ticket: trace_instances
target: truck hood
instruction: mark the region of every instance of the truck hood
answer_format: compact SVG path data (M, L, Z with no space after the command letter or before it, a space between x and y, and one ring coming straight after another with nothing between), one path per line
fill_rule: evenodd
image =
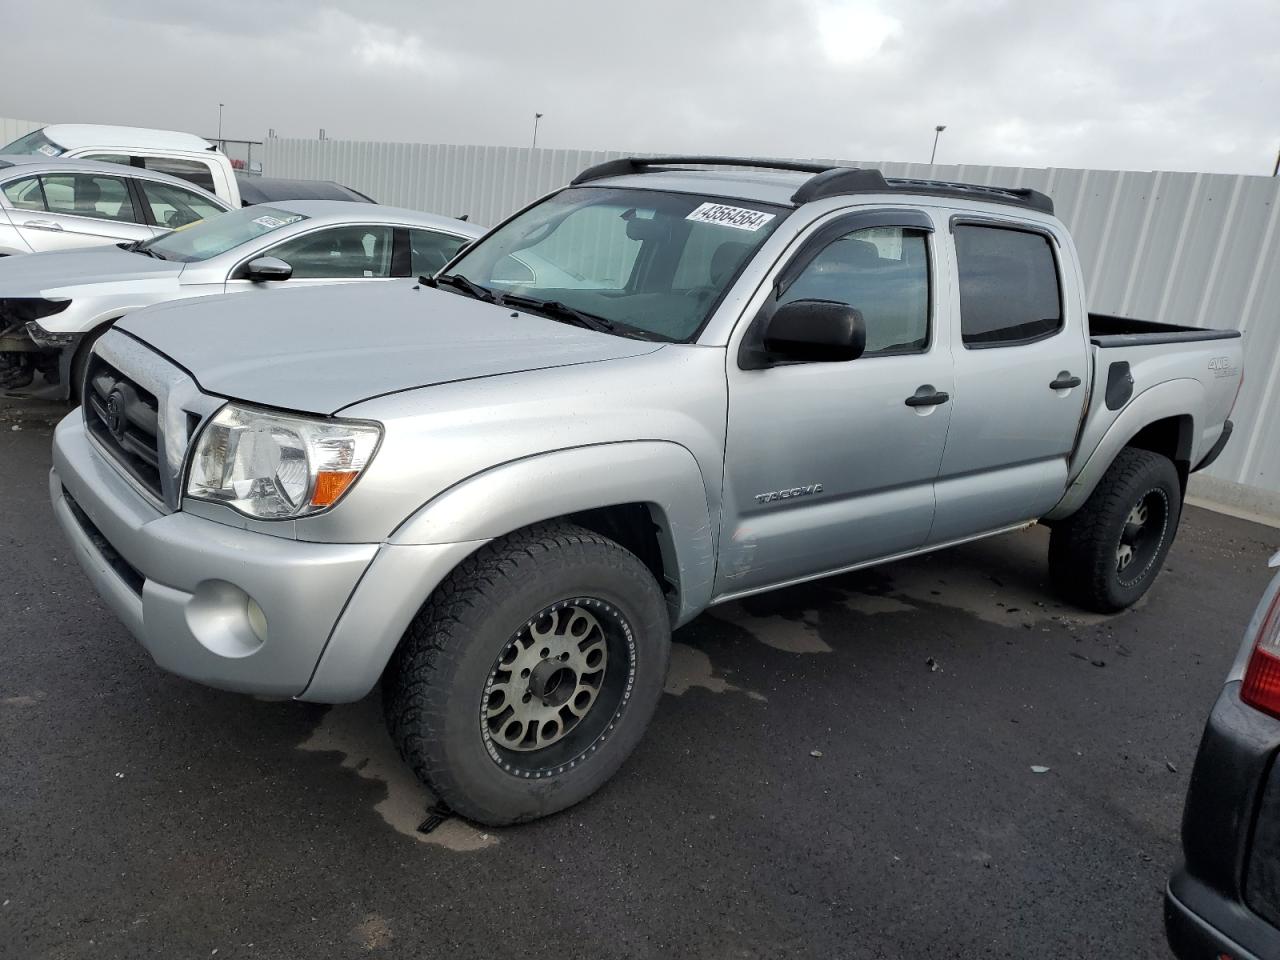
M165 261L126 251L114 246L107 246L32 254L0 258L0 298L41 297L52 299L74 299L77 294L83 295L86 287L134 284L141 282L176 282L185 264L177 262Z
M636 356L661 349L662 343L634 340L592 331L405 281L358 283L235 294L164 303L127 316L116 327L145 342L187 370L206 392L258 404L326 415L369 398L435 384Z

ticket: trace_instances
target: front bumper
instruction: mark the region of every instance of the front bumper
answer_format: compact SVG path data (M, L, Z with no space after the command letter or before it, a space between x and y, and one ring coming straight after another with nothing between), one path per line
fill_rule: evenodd
M237 528L181 512L163 513L143 498L91 443L78 410L65 418L56 429L50 488L55 514L78 559L100 594L161 667L201 683L231 690L332 702L360 699L372 687L403 632L425 598L456 563L480 544L405 546L303 542Z

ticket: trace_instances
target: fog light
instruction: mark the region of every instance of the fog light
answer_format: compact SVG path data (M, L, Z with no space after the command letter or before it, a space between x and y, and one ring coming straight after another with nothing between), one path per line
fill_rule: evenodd
M250 627L261 642L265 643L268 635L267 623L265 614L258 603L250 596L247 601L247 616Z
M199 584L185 605L185 616L189 628L199 643L212 653L225 658L239 658L251 655L263 646L267 631L266 617L258 604L241 589L227 581L209 580Z

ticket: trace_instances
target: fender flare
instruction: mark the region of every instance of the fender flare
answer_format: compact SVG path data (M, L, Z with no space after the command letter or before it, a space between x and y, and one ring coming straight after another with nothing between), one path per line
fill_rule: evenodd
M1192 418L1191 444L1186 456L1194 463L1199 414L1204 408L1204 389L1200 382L1192 378L1181 378L1155 385L1132 399L1111 424L1084 463L1076 473L1063 497L1044 519L1051 520L1062 519L1075 513L1093 493L1102 477L1120 452L1143 428L1157 421L1173 417L1188 417Z
M674 626L686 622L707 606L712 594L715 570L715 536L704 478L693 454L686 447L670 441L625 441L558 450L500 464L464 480L438 494L403 521L386 542L393 545L444 544L491 540L541 521L581 511L630 503L646 504L658 529L664 569L677 595L671 612Z

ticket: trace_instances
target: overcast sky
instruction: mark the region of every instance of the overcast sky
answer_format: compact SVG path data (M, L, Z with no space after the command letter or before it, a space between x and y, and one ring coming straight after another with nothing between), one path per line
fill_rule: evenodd
M944 124L937 162L1270 173L1280 142L1280 3L1275 0L790 0L596 0L590 4L565 0L377 0L326 4L319 0L206 0L202 2L45 0L9 5L4 18L0 115L41 121L107 122L181 129L212 137L223 101L225 136L260 140L271 127L281 136L361 139L528 146L534 111L543 112L540 146L928 161L935 124Z

